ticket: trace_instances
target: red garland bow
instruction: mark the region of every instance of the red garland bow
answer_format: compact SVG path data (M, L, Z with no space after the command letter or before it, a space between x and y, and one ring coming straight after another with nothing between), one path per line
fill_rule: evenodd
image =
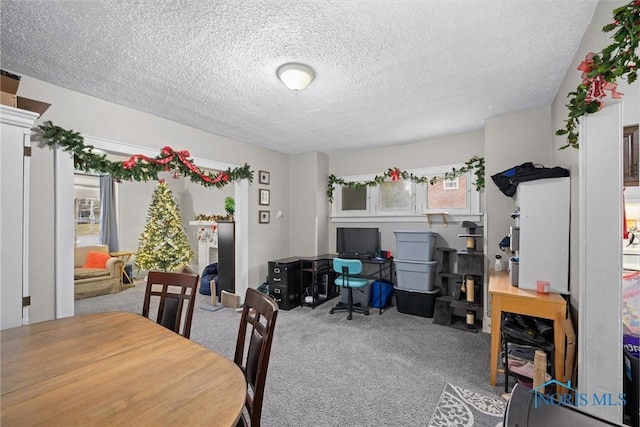
M207 175L203 174L202 171L189 160L190 154L187 150L175 151L170 146L164 146L161 151L161 158L157 159L153 159L140 154L131 156L128 160L123 162L123 167L126 169L132 169L138 161L143 160L149 163L152 163L160 165L166 165L165 171L169 171L169 163L177 156L180 162L186 166L191 171L198 176L204 181L213 184L221 182L227 182L229 179L228 173L220 171L215 178L211 178ZM178 178L178 173L176 169L173 175L174 180Z
M394 168L396 169L390 170L390 176L392 181L397 181L401 180L400 170L398 168Z
M588 75L593 69L593 59L594 53L590 52L580 64L577 69L583 72L582 75L582 83L588 87L586 99L587 103L595 101L599 103L601 109L603 105L601 101L606 95L605 90L610 90L612 98L617 99L622 98L622 93L617 92L617 84L606 81L602 75L598 75L594 77L589 77Z

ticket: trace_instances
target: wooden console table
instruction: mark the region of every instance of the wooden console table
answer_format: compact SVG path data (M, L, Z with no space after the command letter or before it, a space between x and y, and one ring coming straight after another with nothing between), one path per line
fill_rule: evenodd
M489 278L489 293L492 307L491 328L490 385L496 386L498 358L501 344L501 335L500 328L502 312L508 312L553 320L554 340L554 356L556 380L565 383L572 373L565 374L565 358L566 350L565 337L573 335L573 330L568 331L564 328L567 317L567 304L564 298L559 294L552 293L546 294L541 294L533 290L524 290L511 285L508 272L491 270ZM561 387L557 386L559 393Z

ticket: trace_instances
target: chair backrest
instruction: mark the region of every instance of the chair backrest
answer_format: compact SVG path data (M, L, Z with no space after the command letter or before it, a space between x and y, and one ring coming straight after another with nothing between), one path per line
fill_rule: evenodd
M333 258L333 267L334 271L341 274L354 275L361 273L362 269L362 262L357 259L353 259Z
M260 423L265 383L274 331L278 310L278 305L271 297L250 287L246 293L239 328L234 361L243 371L248 385L245 407L248 413L249 420L252 427L259 427ZM247 425L247 419L242 415L240 425Z
M156 322L189 339L199 276L173 272L164 272L152 271L148 273L142 315L149 318L153 298L154 307L157 299L157 311ZM184 317L184 325L181 331L181 324ZM182 312L186 302L186 311Z

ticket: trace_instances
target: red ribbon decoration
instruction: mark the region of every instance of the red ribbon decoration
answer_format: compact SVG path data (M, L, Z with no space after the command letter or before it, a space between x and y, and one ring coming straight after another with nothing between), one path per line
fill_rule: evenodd
M169 163L177 156L180 162L186 166L191 171L198 176L204 181L213 184L221 182L227 182L229 179L228 173L220 171L213 179L206 175L187 158L191 156L187 150L175 151L170 146L164 146L161 151L161 158L157 159L153 159L140 154L131 156L129 159L123 162L123 167L126 169L131 169L140 161L161 165L166 165L165 171L170 171ZM178 170L175 170L173 176L174 180L178 178Z
M594 53L592 51L586 55L585 59L579 65L577 69L583 72L582 74L583 84L588 86L586 102L599 102L601 109L603 105L601 101L606 95L605 90L611 91L611 97L615 99L622 98L622 93L617 92L617 84L606 81L602 75L598 75L594 77L589 77L588 75L593 69L593 59Z
M394 168L396 169L390 170L390 176L392 181L397 181L401 180L400 170L398 168Z

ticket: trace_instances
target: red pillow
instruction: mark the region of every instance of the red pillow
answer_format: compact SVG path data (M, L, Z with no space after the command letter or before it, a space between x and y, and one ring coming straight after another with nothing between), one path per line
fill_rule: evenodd
M107 253L90 251L87 254L86 260L82 268L87 268L106 269L106 264L108 260L111 256Z

